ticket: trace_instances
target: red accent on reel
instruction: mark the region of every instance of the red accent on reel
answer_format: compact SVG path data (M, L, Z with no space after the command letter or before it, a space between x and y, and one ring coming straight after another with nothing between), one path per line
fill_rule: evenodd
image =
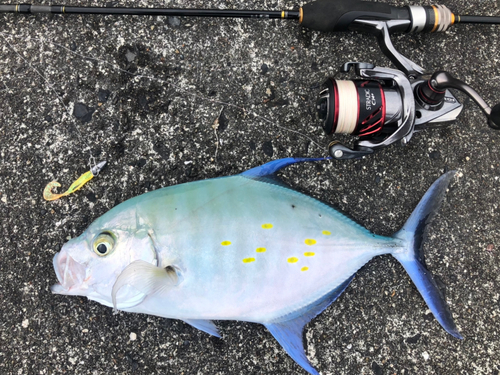
M358 103L363 98L362 103L359 104L359 111L364 114L364 119L359 119L355 135L356 134L360 136L360 137L371 136L381 131L385 123L386 113L386 104L385 95L382 87L378 82L372 81L365 81L359 84L355 82L358 89Z

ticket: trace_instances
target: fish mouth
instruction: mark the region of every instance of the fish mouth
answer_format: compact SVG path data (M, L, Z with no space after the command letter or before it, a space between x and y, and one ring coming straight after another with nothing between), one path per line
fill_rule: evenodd
M51 291L55 294L76 295L81 294L81 290L79 290L85 280L86 274L86 267L83 265L77 262L67 253L57 253L53 259L53 264L56 275L59 282L51 287Z

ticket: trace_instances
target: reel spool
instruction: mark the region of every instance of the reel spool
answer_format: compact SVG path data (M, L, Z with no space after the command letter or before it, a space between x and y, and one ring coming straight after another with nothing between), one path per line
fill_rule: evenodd
M393 88L385 87L375 80L337 80L330 78L324 84L325 88L320 93L320 97L317 102L317 113L326 134L340 133L357 135L361 137L374 136L382 131L385 124L397 121L401 116L402 99L400 93Z

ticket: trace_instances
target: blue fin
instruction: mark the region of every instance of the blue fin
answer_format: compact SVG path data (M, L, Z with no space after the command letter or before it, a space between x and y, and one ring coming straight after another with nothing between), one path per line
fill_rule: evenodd
M221 338L220 334L217 327L215 325L211 320L193 319L183 319L183 321L192 326L211 335Z
M303 346L303 329L306 324L320 313L340 296L355 276L353 275L336 288L318 300L294 313L283 317L276 321L264 324L266 327L285 350L297 363L312 375L320 375L312 366L306 356Z
M290 157L272 161L262 165L248 170L240 174L243 176L254 178L262 177L271 175L283 168L296 163L318 161L331 159L331 157L323 158L296 158Z
M405 241L406 250L402 252L396 252L392 254L403 266L409 275L435 317L444 329L453 336L460 339L464 338L460 334L455 324L451 313L442 293L438 287L432 275L426 268L422 248L422 244L426 236L426 226L430 222L441 205L443 200L448 186L456 172L452 171L443 175L437 180L432 185L421 200L401 230L396 233L393 237Z

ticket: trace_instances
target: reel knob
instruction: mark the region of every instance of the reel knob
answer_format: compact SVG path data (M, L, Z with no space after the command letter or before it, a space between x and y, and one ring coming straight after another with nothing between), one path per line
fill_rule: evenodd
M489 116L489 126L494 129L496 130L500 130L500 102L493 107Z

